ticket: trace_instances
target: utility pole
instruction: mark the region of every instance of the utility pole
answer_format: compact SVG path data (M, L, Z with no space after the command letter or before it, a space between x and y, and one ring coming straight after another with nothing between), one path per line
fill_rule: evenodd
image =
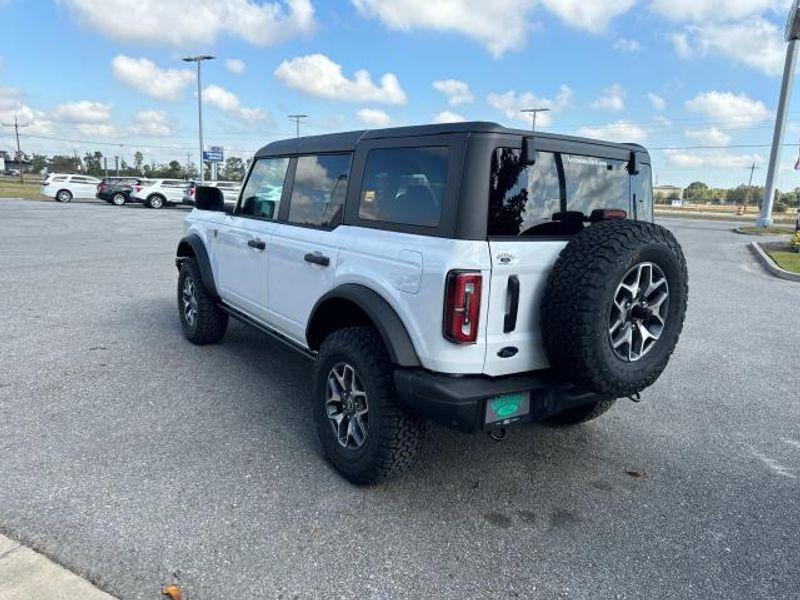
M108 176L108 163L107 158L105 155L103 158L104 164L105 177L107 180Z
M115 156L115 166L116 176L119 177L119 156Z
M293 115L288 115L288 119L289 118L295 121L296 127L296 138L298 147L299 149L300 126L301 120L308 118L308 115L302 114L291 114Z
M17 152L15 157L17 161L22 161L22 153L21 149L20 140L19 129L24 128L29 126L29 124L19 124L18 119L15 113L13 123L2 123L6 127L13 128L15 133L16 143Z
M777 185L777 179L780 162L783 140L788 121L789 109L796 68L798 51L798 40L800 40L800 0L793 0L786 28L785 39L788 43L783 77L768 171L763 202L760 216L756 224L757 227L767 228L772 225L772 208Z
M522 113L530 114L532 117L532 132L535 132L536 128L537 117L539 113L548 112L551 110L548 108L527 108L520 111Z
M182 59L185 62L192 62L196 63L197 69L197 84L198 106L198 120L199 142L199 174L201 186L204 182L204 166L203 153L204 149L203 140L202 111L202 97L201 74L201 63L208 60L212 60L216 57L209 55L201 55L192 57L186 57Z
M747 194L745 202L745 211L746 213L746 208L749 204L751 199L752 193L752 188L754 175L754 171L759 169L755 161L749 169L750 175L748 187Z

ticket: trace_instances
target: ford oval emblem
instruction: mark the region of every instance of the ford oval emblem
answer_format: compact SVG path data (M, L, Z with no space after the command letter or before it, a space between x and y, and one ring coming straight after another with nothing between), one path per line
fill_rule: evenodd
M498 357L503 358L511 358L517 355L519 351L517 347L505 347L497 353Z

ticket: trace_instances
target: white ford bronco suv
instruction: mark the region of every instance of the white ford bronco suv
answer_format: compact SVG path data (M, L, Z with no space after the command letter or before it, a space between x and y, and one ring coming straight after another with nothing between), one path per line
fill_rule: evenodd
M485 431L499 438L510 425L534 422L568 425L591 420L608 410L617 398L634 397L655 382L667 364L683 327L688 291L686 263L679 244L669 231L653 223L650 156L643 147L508 129L493 123L476 122L362 131L278 141L265 146L255 156L235 207L227 209L220 189L198 187L195 208L185 221L186 234L177 248L179 318L186 338L197 345L221 341L230 316L256 327L315 359L312 393L315 425L326 457L348 480L365 485L400 473L415 461L427 419L466 432Z

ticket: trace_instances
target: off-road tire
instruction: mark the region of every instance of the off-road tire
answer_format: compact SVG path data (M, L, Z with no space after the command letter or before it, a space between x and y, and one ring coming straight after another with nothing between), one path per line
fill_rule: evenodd
M424 437L425 422L401 406L398 400L393 379L393 369L383 342L376 331L368 327L352 327L335 331L323 341L314 369L313 380L313 412L318 436L326 459L350 482L361 485L372 484L397 476L414 465ZM369 420L366 439L360 448L344 448L339 442L326 412L326 392L329 372L340 362L350 363L357 372L367 394Z
M166 200L161 195L157 194L152 194L147 198L145 203L148 208L157 209L163 208L166 204Z
M588 422L598 418L604 414L615 404L615 400L605 400L570 409L555 415L545 420L545 424L560 427L576 425Z
M542 305L541 320L544 347L551 365L558 376L587 390L613 398L631 396L652 385L663 372L676 345L683 327L688 297L688 276L685 258L678 242L670 231L656 224L623 219L598 223L588 227L572 239L562 251L549 276ZM666 321L660 338L649 352L636 362L625 362L613 352L608 330L610 313L617 287L630 269L644 262L655 263L663 272L669 287L669 302Z
M192 343L198 345L205 345L219 342L225 335L228 323L228 315L221 309L206 289L203 283L199 266L194 258L187 258L181 263L178 280L177 295L179 318L184 336ZM192 278L194 285L197 304L196 318L193 325L189 323L184 312L183 290L187 278Z

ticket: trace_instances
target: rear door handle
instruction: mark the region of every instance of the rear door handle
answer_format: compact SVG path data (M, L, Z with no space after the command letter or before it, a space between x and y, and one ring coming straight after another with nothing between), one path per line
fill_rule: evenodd
M314 264L321 266L326 267L330 265L330 258L326 256L319 253L309 253L305 255L304 260L309 263Z
M504 333L508 333L513 332L516 328L518 315L519 301L520 286L518 277L515 275L509 276L507 289L508 299L508 306L504 321Z
M254 238L247 242L248 246L260 250L266 250L266 243L258 238Z

